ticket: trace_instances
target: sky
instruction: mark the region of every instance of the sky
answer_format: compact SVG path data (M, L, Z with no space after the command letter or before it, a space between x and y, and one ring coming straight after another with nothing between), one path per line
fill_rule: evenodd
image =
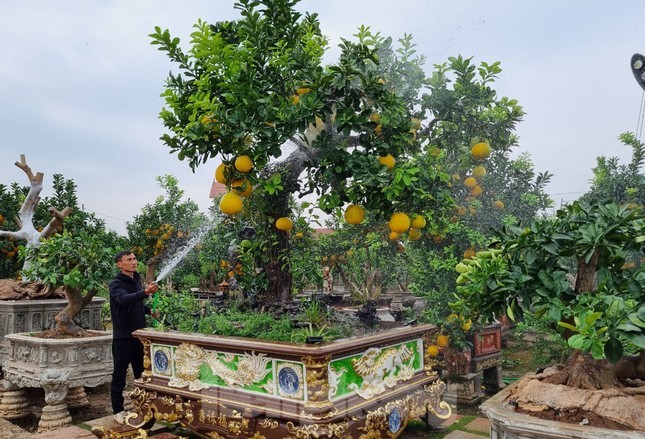
M148 35L158 26L168 30L187 47L192 26L200 19L210 22L235 19L239 16L230 0L129 0L36 0L20 1L0 0L0 184L28 184L25 174L12 164L24 153L32 170L45 173L43 196L51 195L51 174L60 173L77 184L79 204L105 221L109 227L124 235L127 223L162 192L156 181L157 175L174 174L185 194L205 211L212 203L208 197L217 159L200 166L194 173L158 139L165 132L158 115L164 103L159 96L172 65L153 45ZM643 93L632 74L629 61L633 53L645 53L645 3L641 0L594 1L590 0L455 0L451 1L421 0L302 0L297 9L318 13L323 33L330 38L329 62L334 59L341 38L350 38L362 24L393 38L412 33L419 54L427 56L426 71L454 56L472 57L477 63L499 61L503 70L495 86L499 96L517 99L527 114L517 128L520 141L514 153L528 152L537 170L555 174L546 189L558 205L574 200L588 190L597 156L618 156L626 164L632 153L616 139L621 132L636 131Z

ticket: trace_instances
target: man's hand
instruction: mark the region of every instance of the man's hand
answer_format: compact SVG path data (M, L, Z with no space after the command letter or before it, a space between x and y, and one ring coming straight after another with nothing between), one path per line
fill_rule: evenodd
M155 293L159 290L159 286L155 283L153 282L146 286L144 293L149 296L150 295Z

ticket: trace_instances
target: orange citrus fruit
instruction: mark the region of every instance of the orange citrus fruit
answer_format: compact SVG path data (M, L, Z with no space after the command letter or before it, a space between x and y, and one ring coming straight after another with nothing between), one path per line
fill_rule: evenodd
M473 177L469 177L464 180L464 185L469 188L472 188L476 186L477 184L477 180Z
M378 124L380 120L380 114L376 112L375 112L370 115L370 121Z
M296 90L297 95L300 96L307 93L311 91L311 89L306 87L301 87Z
M379 136L382 134L382 127L381 125L377 125L374 130L375 134Z
M485 176L486 174L486 169L482 166L477 166L473 168L472 173L475 178L481 178Z
M426 225L426 220L423 216L416 214L415 213L412 217L411 222L411 227L418 229L423 229Z
M227 168L229 167L223 163L216 168L215 175L215 180L220 183L225 184L226 182L226 176L230 171L231 170Z
M243 210L243 202L239 195L234 191L230 191L223 195L220 201L219 208L220 206L220 211L228 215L233 215L239 213Z
M243 197L248 197L252 192L253 188L250 182L245 178L239 178L231 181L231 187L236 190L239 195Z
M281 217L277 219L275 224L277 229L283 231L290 231L293 226L293 222L287 217Z
M410 228L409 233L408 231L408 236L411 241L416 241L420 239L421 237L421 232L419 229L415 228Z
M302 238L304 236L302 232L297 232L295 235L296 238Z
M252 169L254 165L252 159L247 155L243 155L238 157L235 159L235 167L239 172L243 173L247 173Z
M504 204L501 200L497 200L493 202L493 208L500 210L504 209L505 205Z
M461 329L466 332L470 330L472 326L472 322L469 318L468 320L462 323L461 325Z
M404 213L397 212L392 215L388 223L389 229L394 232L403 233L407 231L410 227L411 223L409 217Z
M399 239L399 234L397 232L391 231L389 235L389 240L394 241L398 239Z
M428 357L437 357L439 354L439 350L438 346L434 345L432 345L427 347L426 352Z
M392 169L394 166L396 162L395 158L390 154L385 155L387 156L380 156L379 155L378 160L382 165L387 167L388 169Z
M447 321L450 322L456 321L459 317L457 314L453 313L452 313L447 317Z
M470 191L470 195L474 197L480 196L483 192L483 188L479 185L476 185L472 187Z
M469 248L464 252L463 257L465 259L472 259L475 255L476 252L475 251L473 248Z
M474 145L471 149L471 156L478 160L483 160L489 157L491 152L491 147L487 144L489 143L481 142Z
M344 214L345 219L347 223L352 224L360 224L364 220L365 214L365 210L362 206L358 205L349 205Z
M438 347L445 348L449 346L449 338L448 336L443 334L438 334L437 337L436 341Z

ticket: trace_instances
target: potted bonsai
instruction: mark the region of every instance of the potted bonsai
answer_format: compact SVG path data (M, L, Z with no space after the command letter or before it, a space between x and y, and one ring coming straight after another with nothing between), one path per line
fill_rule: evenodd
M512 421L511 415L495 405L499 400L510 401L517 407L515 412L530 412L535 416L573 419L583 424L599 420L601 426L637 431L635 438L645 432L645 423L641 414L645 411L645 387L637 386L645 376L645 273L642 259L645 246L645 216L642 208L597 203L589 205L575 203L559 211L555 217L536 220L527 228L508 226L500 234L499 240L491 246L496 249L479 252L473 259L463 261L459 270L457 301L452 304L454 310L481 322L490 321L503 308L511 320L521 319L524 313L533 313L536 317L550 321L554 329L566 340L573 351L563 364L548 368L540 373L528 376L483 406L498 434L513 434L512 429L525 428L533 429L534 437L549 437L543 428L557 428L559 437L578 437L589 434L589 427L553 425L545 426L530 420ZM612 436L612 431L603 429L601 436ZM628 432L621 431L622 437L630 437Z
M54 328L38 332L10 334L6 336L11 345L8 357L3 366L4 377L7 389L0 404L0 416L11 418L23 417L29 410L22 387L44 387L46 405L39 423L39 430L57 429L72 422L67 408L88 404L83 387L93 387L110 381L112 369L111 338L110 332L85 330L77 325L74 320L100 289L104 287L113 270L111 259L112 253L97 236L64 232L42 242L40 246L24 250L25 259L29 261L29 267L23 271L23 282L40 282L47 288L62 288L68 300L67 306L56 315Z

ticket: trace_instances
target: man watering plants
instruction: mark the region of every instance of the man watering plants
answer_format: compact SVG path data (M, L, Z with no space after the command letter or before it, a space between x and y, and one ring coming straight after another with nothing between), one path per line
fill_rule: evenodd
M143 303L145 299L158 291L159 287L154 282L144 287L140 275L137 271L137 258L132 252L126 250L118 253L115 257L116 265L120 271L109 285L111 318L113 327L113 339L112 350L114 367L111 386L111 402L115 421L120 424L124 424L125 418L123 391L126 385L126 377L128 366L131 365L135 379L141 378L143 370L143 346L139 339L132 336L133 331L146 327L145 315L149 314L158 319L158 313L153 313L151 309Z

